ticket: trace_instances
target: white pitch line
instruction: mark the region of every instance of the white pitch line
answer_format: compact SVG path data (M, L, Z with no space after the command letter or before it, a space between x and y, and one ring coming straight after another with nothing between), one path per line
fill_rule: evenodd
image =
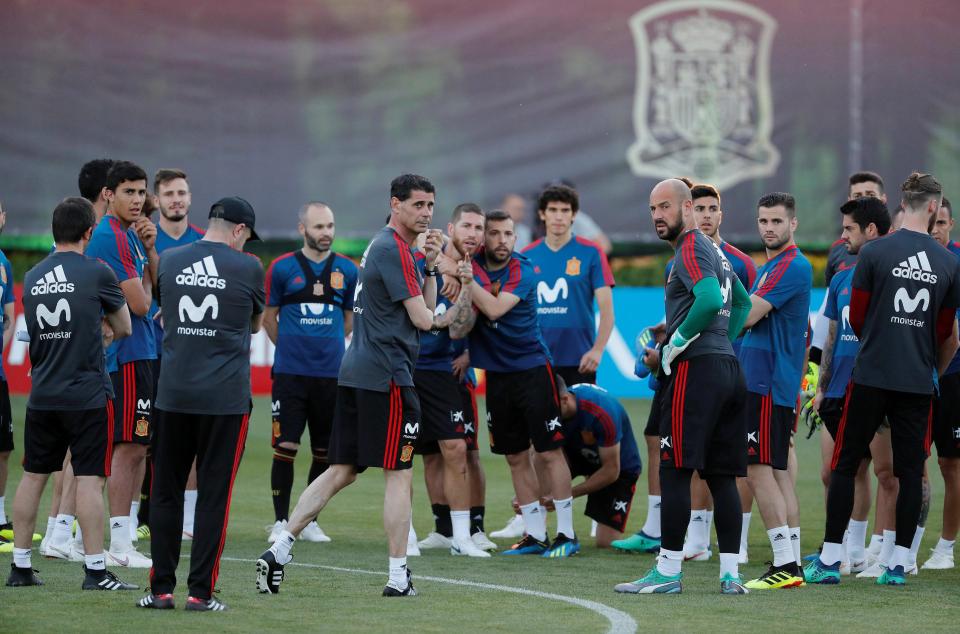
M589 610L603 617L610 623L608 634L635 634L637 630L637 622L627 613L598 602L569 596L503 585L483 583L465 580L421 575L417 574L416 579L488 590L518 594L563 602ZM383 576L383 571L374 571L306 563L290 562L287 566L294 566L358 574L377 575ZM255 560L221 556L221 560L234 562L255 563Z

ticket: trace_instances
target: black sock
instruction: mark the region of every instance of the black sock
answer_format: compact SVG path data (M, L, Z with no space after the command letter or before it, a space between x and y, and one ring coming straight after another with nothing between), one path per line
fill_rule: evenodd
M471 535L480 532L485 532L484 525L485 506L475 506L470 508L471 522L471 526L470 531Z
M327 449L323 448L312 448L312 455L313 457L308 476L308 485L314 481L318 477L327 470L328 466L327 455Z
M661 544L664 549L674 551L682 551L684 538L690 518L691 503L690 484L692 476L692 470L667 467L662 463L659 471L661 483L661 527L662 537Z
M277 446L274 450L271 472L271 482L272 496L275 514L275 520L279 521L288 519L291 491L294 478L294 461L297 453L297 449L289 449Z
M720 553L739 554L742 522L743 518L740 503L740 498L737 490L735 476L708 476L706 480L714 501L714 521Z
M835 470L831 474L828 489L826 523L824 541L829 543L840 544L852 513L854 503L855 475Z
M922 466L918 472L902 473L899 477L899 491L896 503L896 546L901 546L910 549L921 512L923 487L922 480Z
M435 522L435 532L445 537L452 537L452 520L450 514L450 505L432 504L432 509Z

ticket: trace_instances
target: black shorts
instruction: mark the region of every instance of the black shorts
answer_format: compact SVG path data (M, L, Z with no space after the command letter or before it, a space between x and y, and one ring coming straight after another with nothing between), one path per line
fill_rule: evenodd
M588 494L585 511L585 515L599 523L610 527L621 533L625 531L639 474L625 472L621 471L617 480L602 489Z
M421 416L421 426L417 448L417 453L430 454L440 450L438 442L442 440L465 440L467 411L465 411L458 380L451 372L434 370L415 370L413 378L420 404Z
M772 394L762 395L752 392L747 392L746 412L747 458L748 464L757 464L768 465L777 470L787 470L789 450L795 415L794 408L777 405L773 402Z
M660 424L659 424L662 400L661 396L663 391L661 381L654 393L645 429L644 430L644 436L660 436Z
M466 441L467 451L479 451L477 424L478 416L477 411L476 388L471 384L464 382L457 385L458 397L460 401L460 407L457 411L462 412L463 424L463 433L456 437L462 437ZM441 453L438 440L425 440L421 438L417 445L416 453L423 455L431 455ZM421 397L421 408L425 409L424 402ZM459 423L456 428L460 428Z
M14 441L13 422L8 383L5 379L0 379L0 452L8 452L14 450Z
M275 447L281 442L288 442L300 444L304 430L309 427L311 449L326 451L329 443L337 396L337 379L277 373L273 375L271 404L272 418L271 446Z
M391 382L389 391L381 392L343 386L338 387L336 408L328 453L329 464L348 464L356 466L360 473L368 467L398 470L411 468L414 451L420 431L420 406L414 387L399 387Z
M746 475L746 426L744 412L746 397L745 380L738 361L733 355L708 354L681 361L674 367L671 375L663 377L660 413L660 468L696 469L703 475Z
M25 420L23 469L29 473L46 474L61 471L68 447L71 453L71 465L76 476L109 476L112 457L114 420L112 402L108 401L106 407L76 411L42 410L27 408Z
M837 433L844 408L845 398L833 398L825 397L822 401L818 413L832 439L836 440Z
M892 446L894 475L898 477L911 476L921 477L932 440L933 395L901 392L851 383L837 434L831 464L831 469L851 476L855 475L866 449L885 417L889 420Z
M583 373L579 372L578 366L555 366L554 369L555 374L560 376L564 381L568 388L577 384L596 384L596 372L591 372Z
M940 396L934 400L933 438L939 458L960 458L960 373L953 373L940 378Z
M551 366L548 364L516 372L487 372L487 395L488 429L491 449L494 454L509 455L525 452L532 443L536 452L544 452L564 446L565 439L563 425L560 415L558 396Z
M114 427L114 443L131 443L149 445L150 441L152 409L152 401L154 397L154 379L153 374L154 360L138 360L119 365L119 371L110 374L115 394L114 407L116 414L116 423Z

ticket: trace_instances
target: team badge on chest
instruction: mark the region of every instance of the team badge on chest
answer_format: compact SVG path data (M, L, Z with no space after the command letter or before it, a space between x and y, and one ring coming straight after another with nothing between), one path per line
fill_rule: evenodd
M313 296L322 296L324 293L324 288L323 284L319 282L315 282L313 286Z
M337 290L342 290L344 287L344 277L343 273L338 271L331 272L330 280L330 284L332 289Z
M575 276L580 275L581 265L581 261L575 257L571 257L567 262L565 271L566 275Z

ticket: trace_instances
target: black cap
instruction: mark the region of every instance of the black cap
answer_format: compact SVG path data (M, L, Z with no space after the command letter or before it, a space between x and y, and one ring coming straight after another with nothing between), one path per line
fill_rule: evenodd
M243 224L249 228L251 232L250 240L260 240L255 230L255 214L254 210L248 201L243 198L236 196L222 198L212 205L208 218L220 218L235 224Z

